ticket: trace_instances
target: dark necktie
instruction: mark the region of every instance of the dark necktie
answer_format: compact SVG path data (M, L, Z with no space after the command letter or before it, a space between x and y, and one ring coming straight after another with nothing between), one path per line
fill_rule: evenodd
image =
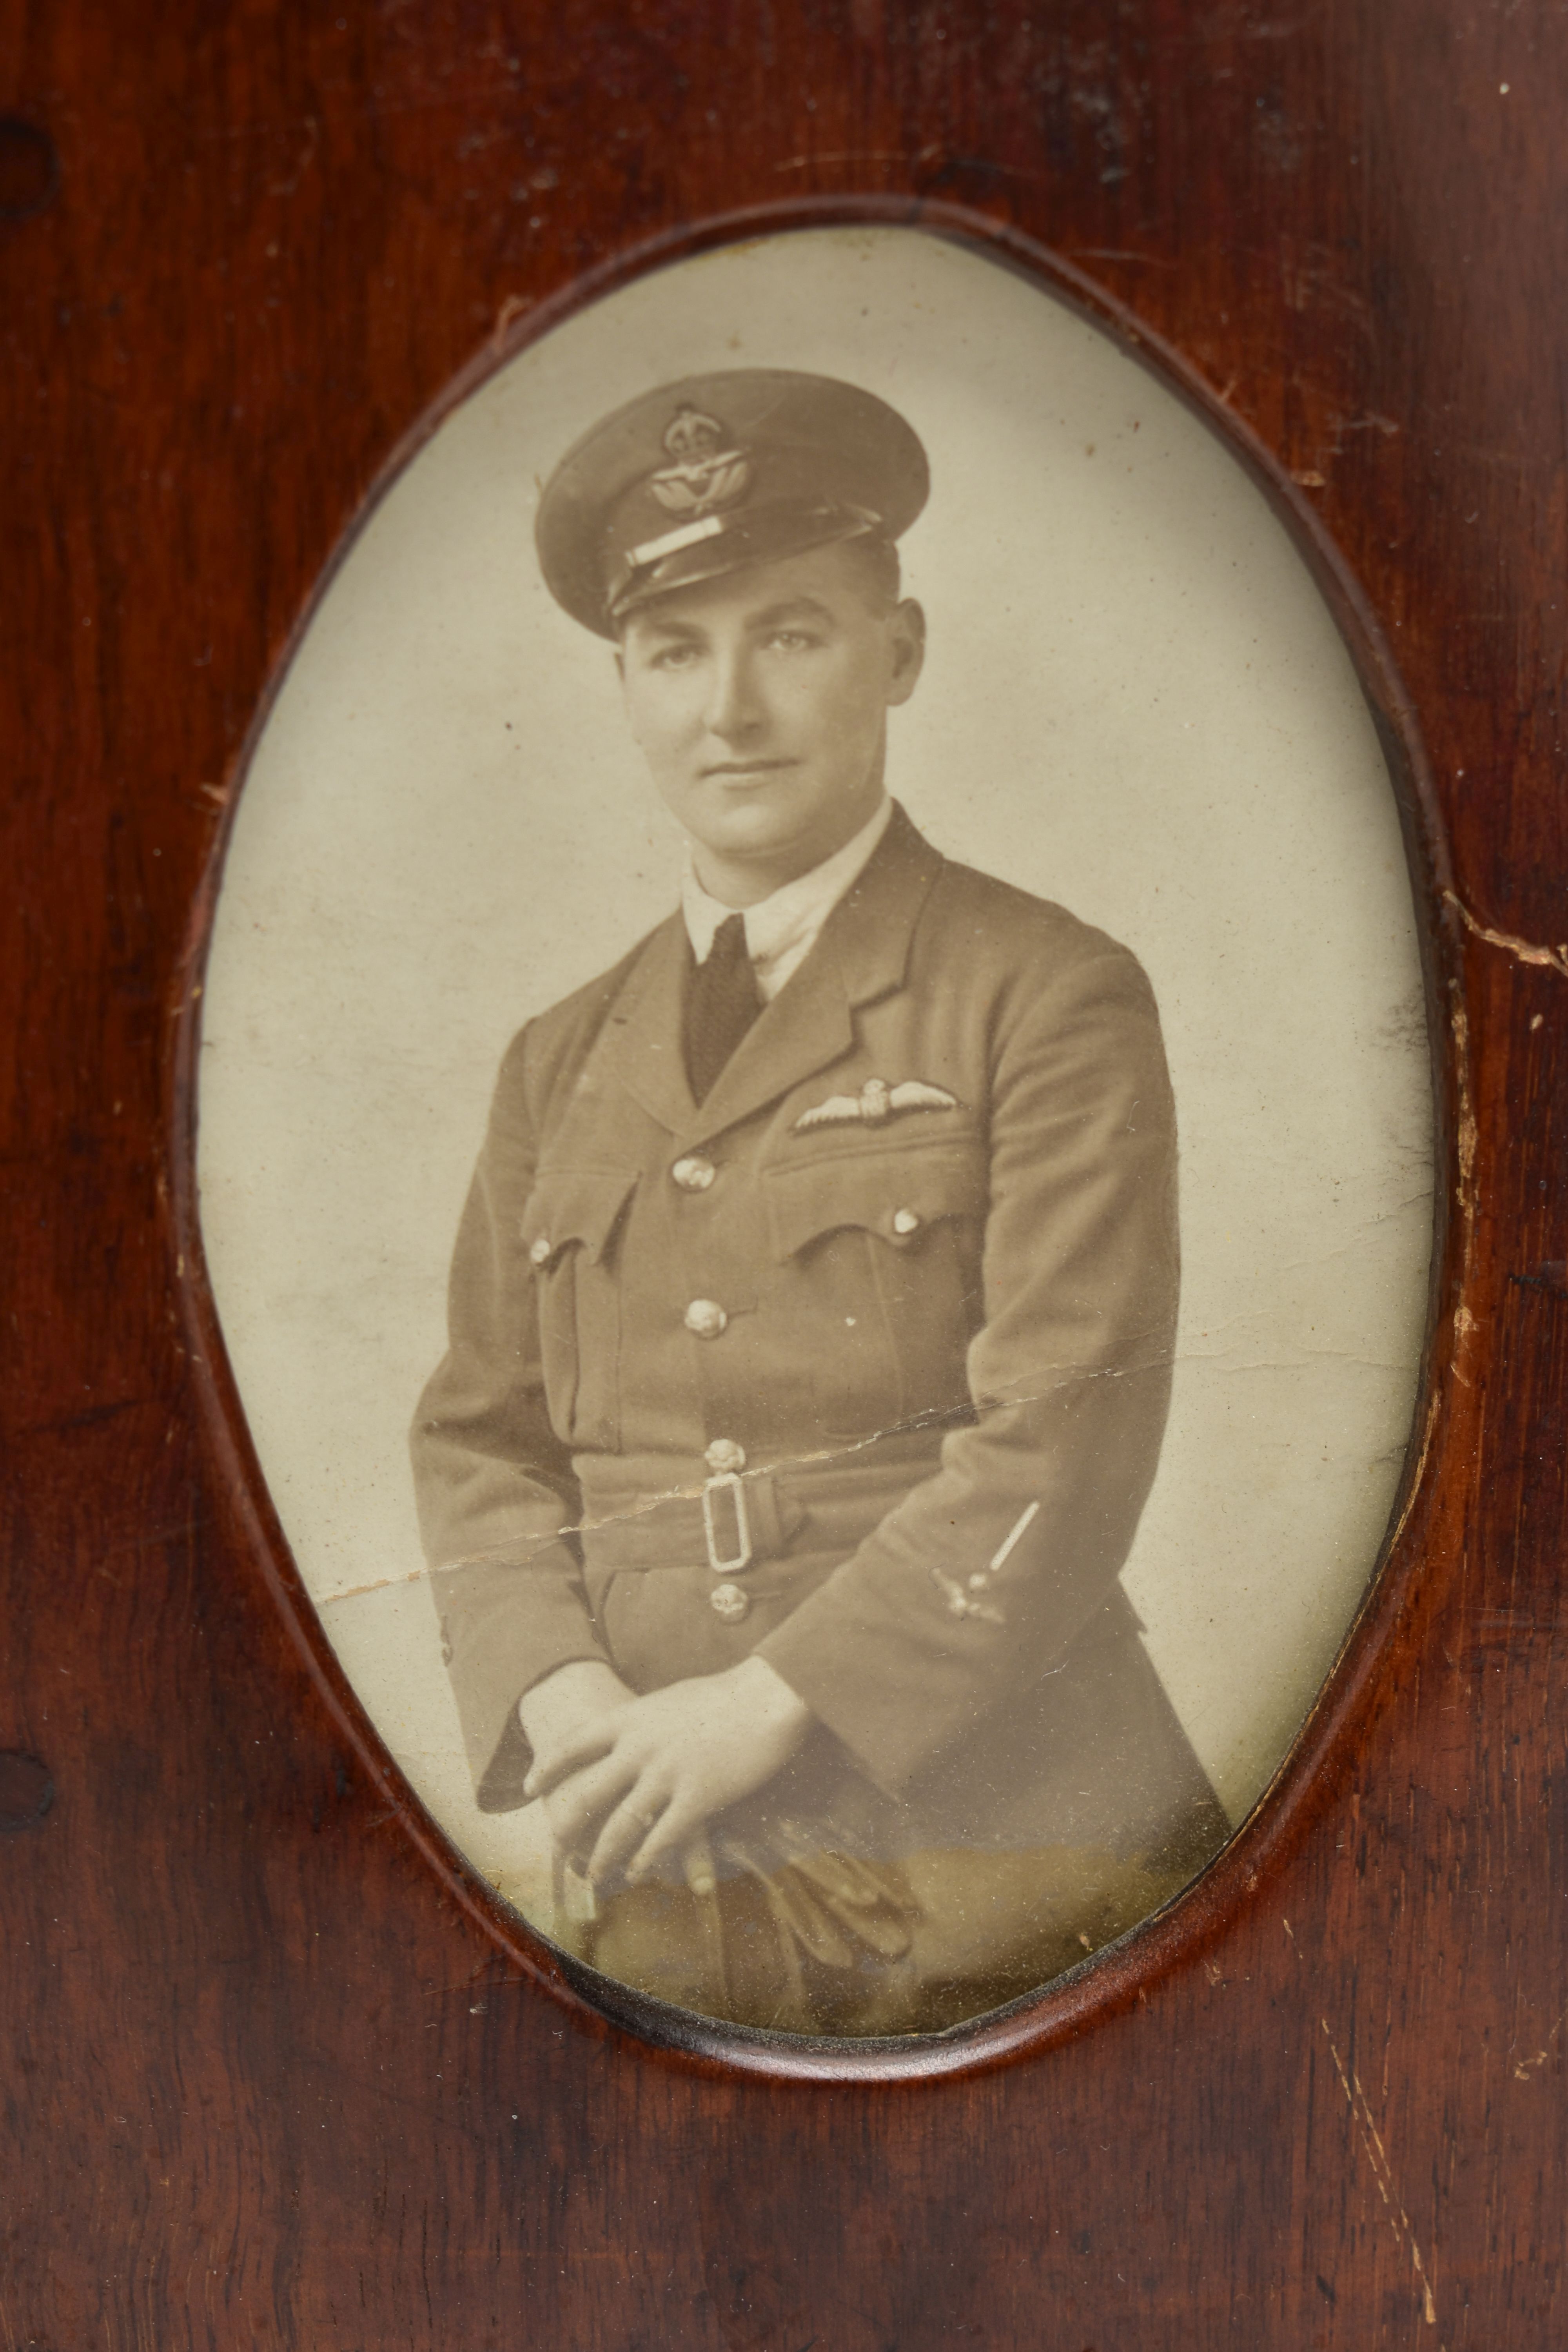
M743 914L734 913L718 927L707 960L694 965L689 976L684 1012L683 1051L692 1097L700 1104L705 1099L734 1050L763 1008L747 946Z

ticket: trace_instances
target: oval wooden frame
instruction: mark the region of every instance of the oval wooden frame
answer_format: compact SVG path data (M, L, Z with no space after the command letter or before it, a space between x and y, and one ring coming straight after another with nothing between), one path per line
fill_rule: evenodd
M990 2070L1046 2051L1140 2000L1157 1979L1212 1944L1310 1822L1313 1793L1330 1762L1353 1741L1420 1558L1467 1265L1468 1153L1474 1150L1464 980L1448 845L1413 702L1371 605L1300 488L1183 355L1080 270L1022 232L955 203L859 195L744 206L639 242L509 320L396 446L321 572L279 656L225 782L229 791L181 958L183 980L164 1063L172 1251L205 1416L279 1613L361 1770L387 1793L412 1843L457 1903L583 2029L629 2033L652 2055L708 2074L816 2083L914 2082ZM383 499L447 417L500 368L582 309L648 272L720 246L803 228L868 226L912 226L977 250L1068 303L1139 360L1221 439L1286 524L1349 649L1379 734L1398 804L1422 951L1436 1112L1436 1218L1429 1307L1415 1422L1387 1532L1364 1596L1310 1711L1267 1788L1212 1864L1165 1906L1069 1972L1005 2008L938 2034L898 2041L813 2039L718 2023L642 1996L564 1957L496 1896L413 1794L340 1666L293 1561L250 1441L207 1276L196 1205L196 1082L202 980L237 794L286 675L341 565Z

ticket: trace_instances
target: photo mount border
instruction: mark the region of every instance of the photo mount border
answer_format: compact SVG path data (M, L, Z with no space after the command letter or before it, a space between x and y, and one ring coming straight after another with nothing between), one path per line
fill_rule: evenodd
M510 297L486 344L399 439L334 545L275 661L249 726L224 774L225 804L184 935L163 1063L167 1242L204 1421L273 1604L346 1747L448 1895L519 1971L590 2033L706 2074L785 2082L919 2082L994 2070L1041 2054L1141 2001L1156 1980L1210 1948L1310 1831L1376 1697L1382 1664L1415 1584L1435 1507L1475 1203L1463 1149L1472 1098L1460 915L1449 851L1416 710L1369 599L1300 485L1190 361L1125 303L1037 239L973 208L913 194L794 198L719 213L632 243L531 305ZM1068 1971L1005 2007L938 2032L895 2038L804 2037L721 2022L642 1995L561 1952L500 1897L448 1838L405 1780L337 1659L298 1570L251 1441L211 1287L198 1220L196 1087L203 987L222 877L239 796L285 679L338 574L383 499L451 415L490 378L573 316L638 278L710 251L806 229L919 229L1005 268L1106 333L1218 437L1285 525L1348 650L1377 733L1400 817L1422 965L1434 1102L1434 1245L1413 1425L1388 1524L1361 1601L1310 1708L1268 1782L1214 1860L1162 1907Z

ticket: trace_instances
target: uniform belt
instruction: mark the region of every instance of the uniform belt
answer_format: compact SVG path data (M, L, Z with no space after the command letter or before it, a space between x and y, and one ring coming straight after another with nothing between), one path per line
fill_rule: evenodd
M759 1562L785 1557L812 1521L811 1548L850 1548L939 1463L933 1433L877 1442L827 1461L711 1475L700 1457L579 1455L574 1465L584 1493L583 1549L588 1563L618 1571L706 1564L716 1576L735 1577Z

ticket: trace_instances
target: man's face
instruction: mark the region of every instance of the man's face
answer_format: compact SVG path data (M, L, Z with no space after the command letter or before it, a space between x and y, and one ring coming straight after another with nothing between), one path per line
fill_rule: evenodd
M861 562L845 545L834 545L666 594L629 616L619 659L630 724L665 803L696 845L700 878L731 904L751 903L832 855L865 824L881 798L887 709L909 698L921 667L924 625L917 604L882 605Z

